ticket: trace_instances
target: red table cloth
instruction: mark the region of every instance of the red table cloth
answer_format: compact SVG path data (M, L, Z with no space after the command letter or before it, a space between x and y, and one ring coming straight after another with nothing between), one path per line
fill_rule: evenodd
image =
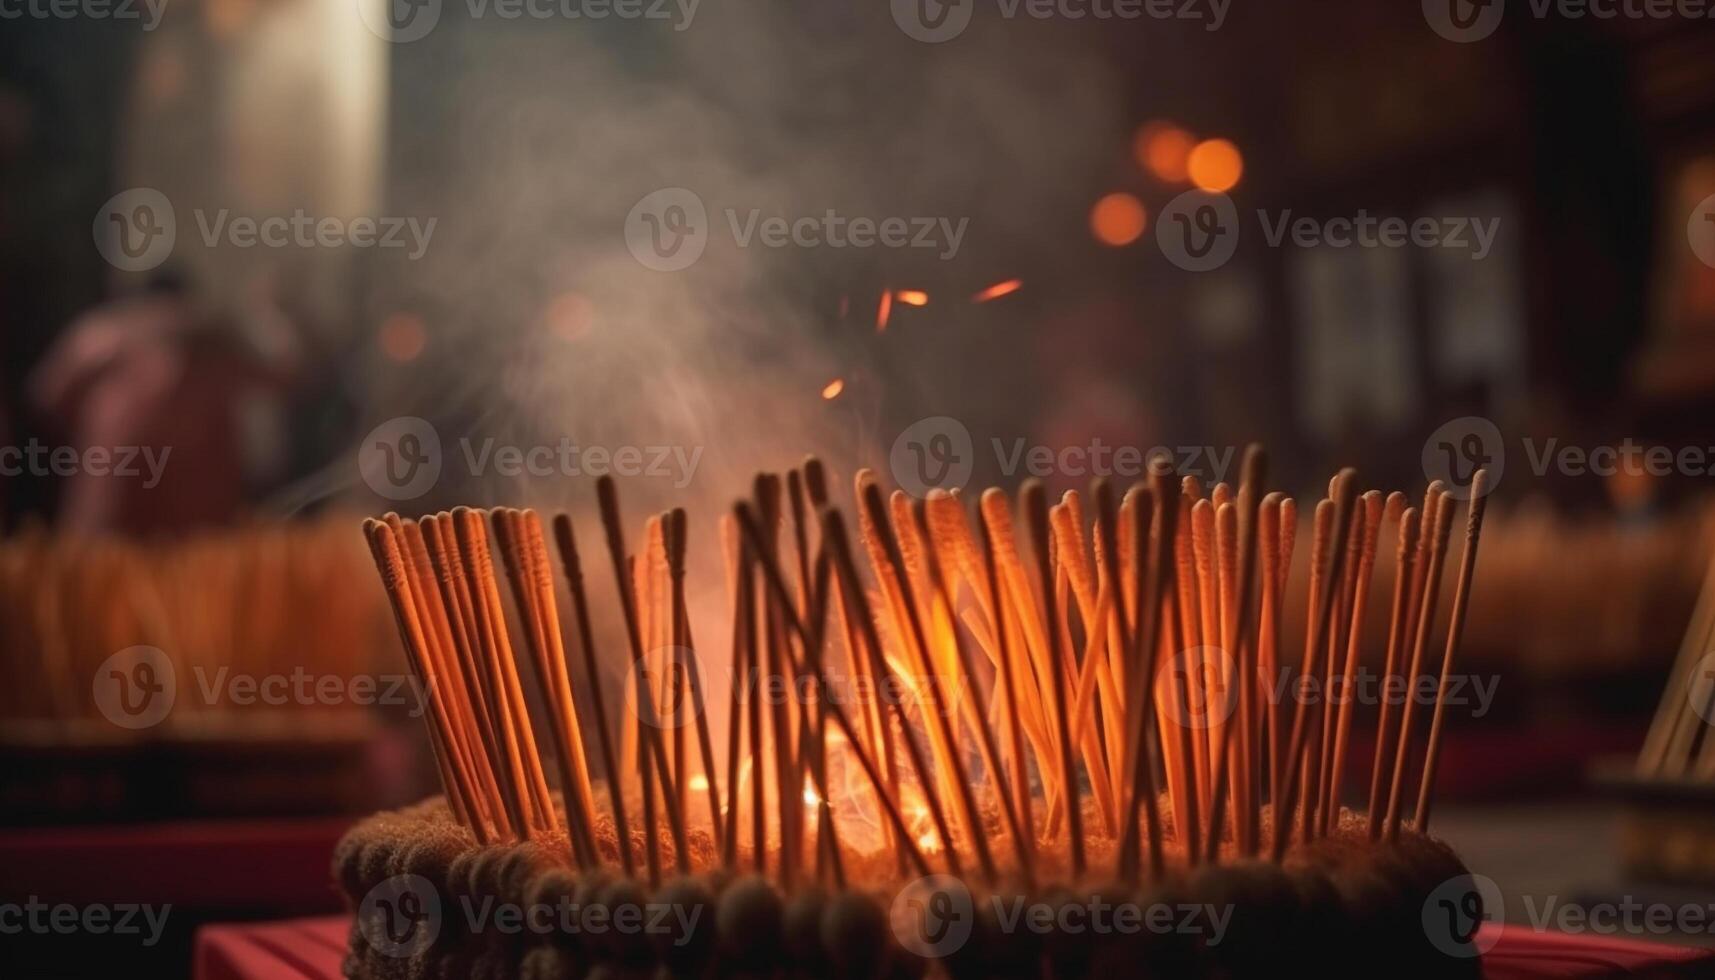
M1552 978L1690 977L1715 976L1715 950L1673 946L1616 937L1541 933L1517 926L1505 929L1483 960L1486 980L1532 980ZM340 965L349 935L350 920L342 916L263 924L210 926L198 935L194 980L340 980Z

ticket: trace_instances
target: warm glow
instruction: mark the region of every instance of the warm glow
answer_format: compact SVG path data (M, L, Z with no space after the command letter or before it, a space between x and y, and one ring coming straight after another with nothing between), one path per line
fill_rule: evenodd
M812 808L817 806L821 802L821 798L814 788L806 787L802 794L805 805Z
M885 332L890 316L893 299L893 294L891 290L884 290L881 295L878 309L876 329L878 333Z
M1150 123L1139 129L1134 142L1134 154L1139 165L1158 179L1170 183L1184 183L1189 177L1189 158L1196 142L1193 136L1185 130L1169 123Z
M921 850L928 851L933 851L938 850L938 839L934 833L930 832L926 832L918 836L916 843Z
M826 400L832 400L838 397L843 391L844 387L844 383L843 379L835 379L827 384L822 390L822 397Z
M1211 139L1198 144L1191 152L1188 162L1190 179L1200 189L1212 192L1226 192L1239 183L1244 169L1243 158L1235 144L1225 139Z
M983 303L1006 296L1019 290L1023 284L1021 279L1012 279L996 283L974 294L971 302L978 303Z
M587 297L575 291L569 291L557 295L549 304L544 314L544 320L549 330L565 340L576 340L587 333L593 321L594 310L593 305Z
M1144 205L1135 196L1125 193L1112 193L1100 199L1092 209L1090 216L1091 229L1097 240L1104 244L1117 247L1131 244L1143 234L1147 221Z
M926 292L919 290L900 290L895 294L900 303L916 307L921 307L927 305L929 298Z
M400 312L387 316L378 333L378 343L384 355L391 360L402 363L413 361L422 354L426 346L426 332L421 319L415 314Z
M691 776L688 782L689 789L695 792L706 792L709 787L708 778L702 774L696 774Z

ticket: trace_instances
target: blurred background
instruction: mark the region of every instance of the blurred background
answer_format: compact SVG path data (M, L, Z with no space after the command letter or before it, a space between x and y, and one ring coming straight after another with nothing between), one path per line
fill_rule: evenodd
M163 941L143 951L168 974L187 967L197 923L337 911L325 854L352 817L432 792L434 772L408 698L363 697L351 680L401 675L398 640L356 528L361 515L505 504L592 514L594 475L615 471L633 511L685 504L708 597L721 594L713 521L758 471L819 453L843 484L863 465L908 488L953 464L971 487L1042 477L1057 491L1105 474L1127 485L1156 446L1206 483L1237 478L1237 448L1258 439L1272 450L1275 485L1308 500L1346 463L1370 486L1411 493L1487 462L1498 474L1464 649L1473 674L1496 682L1494 701L1455 717L1442 770L1445 833L1504 888L1563 894L1715 893L1715 845L1660 820L1700 797L1700 781L1626 778L1686 636L1707 569L1715 410L1715 20L1679 7L1365 2L982 3L809 4L566 0L92 0L19 7L0 24L0 441L0 756L0 897L175 903ZM31 936L31 974L139 955L134 940ZM245 697L235 677L335 678L336 696ZM177 686L159 718L106 679Z

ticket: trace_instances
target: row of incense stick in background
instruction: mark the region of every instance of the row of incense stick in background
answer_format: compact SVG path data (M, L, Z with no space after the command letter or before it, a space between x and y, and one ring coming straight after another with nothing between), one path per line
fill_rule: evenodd
M1354 699L1277 698L1279 676L1352 682L1380 543L1395 537L1399 567L1387 610L1386 677L1438 677L1430 705L1380 703L1366 814L1371 838L1427 827L1454 665L1475 562L1487 475L1474 483L1454 592L1434 664L1443 575L1457 504L1438 482L1415 508L1400 494L1358 493L1353 471L1341 471L1314 510L1303 656L1292 656L1282 601L1297 528L1294 500L1264 490L1266 457L1251 446L1238 490L1175 480L1162 462L1119 500L1106 481L1050 504L1040 482L1027 482L1015 499L991 488L970 508L962 494L885 495L868 470L855 476L856 540L815 459L783 478L765 473L719 525L728 576L726 742L713 744L706 679L721 660L695 644L684 595L688 521L682 509L647 518L637 553L629 549L614 482L598 482L606 565L616 584L626 650L598 649L577 534L562 514L547 533L535 512L504 509L367 521L366 532L392 601L410 661L434 693L427 721L452 811L480 842L528 839L564 831L580 867L616 860L628 873L699 866L694 843L707 839L707 863L751 866L782 881L843 883L862 804L880 817L883 848L901 871L1025 875L1114 871L1131 878L1240 854L1273 856L1334 830L1349 771ZM549 536L568 586L577 664L563 635ZM630 663L624 711L602 690L602 663ZM509 628L492 556L491 538L512 588L517 625ZM589 773L592 745L609 777L600 801ZM565 796L565 828L548 791L551 771ZM547 716L532 720L524 681L531 680ZM903 692L904 697L842 697L846 690ZM770 678L805 697L768 697ZM604 803L617 840L603 849Z
M256 526L196 534L181 539L141 541L114 536L73 536L32 528L0 543L0 662L8 664L8 682L0 686L0 719L9 722L98 723L103 732L122 732L102 719L91 697L92 680L106 659L137 644L157 647L172 659L181 689L237 675L291 675L296 669L318 677L372 674L397 662L390 645L387 605L360 544L352 540L348 517L276 526ZM271 714L254 706L237 707L222 698L179 697L166 728L204 720L255 726Z

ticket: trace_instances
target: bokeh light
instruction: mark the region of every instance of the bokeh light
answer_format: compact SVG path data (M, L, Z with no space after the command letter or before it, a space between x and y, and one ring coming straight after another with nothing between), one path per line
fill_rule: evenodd
M1198 144L1191 152L1187 162L1190 179L1199 189L1211 192L1226 192L1238 184L1243 174L1244 167L1242 155L1234 143L1226 139L1210 139Z
M1142 235L1147 223L1147 215L1143 203L1129 193L1117 192L1106 195L1096 202L1090 214L1091 229L1098 241L1110 246L1119 247L1131 244Z

